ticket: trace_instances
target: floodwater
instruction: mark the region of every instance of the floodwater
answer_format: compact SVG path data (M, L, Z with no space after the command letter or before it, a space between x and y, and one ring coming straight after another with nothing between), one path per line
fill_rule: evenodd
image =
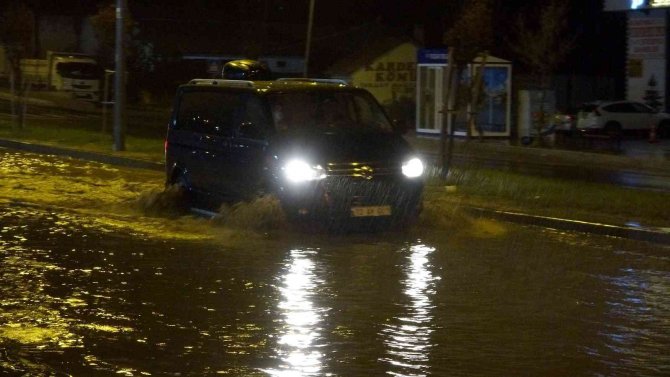
M140 184L143 173L57 159L26 159L17 154L0 161L0 210L0 374L31 375L197 376L210 375L256 376L633 375L661 376L670 374L670 249L666 246L473 219L454 229L428 225L402 234L330 236L278 231L250 231L207 220L166 216L146 217L130 199L156 187ZM30 188L24 174L43 178ZM76 171L77 181L68 186L66 178ZM96 198L76 201L81 191Z

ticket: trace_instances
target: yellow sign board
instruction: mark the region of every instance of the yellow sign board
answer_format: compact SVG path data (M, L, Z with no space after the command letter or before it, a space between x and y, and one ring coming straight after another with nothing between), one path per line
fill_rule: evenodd
M396 101L402 98L414 98L416 89L416 61L417 47L413 44L408 42L400 45L380 56L366 66L360 69L352 74L352 84L366 89L372 93L380 103L387 105Z

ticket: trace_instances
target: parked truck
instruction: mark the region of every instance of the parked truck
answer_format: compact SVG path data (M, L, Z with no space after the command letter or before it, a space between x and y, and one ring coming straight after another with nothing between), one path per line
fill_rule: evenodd
M84 54L48 51L46 59L22 59L20 64L24 79L34 87L48 90L68 92L72 93L73 97L94 101L99 101L103 71L94 57Z

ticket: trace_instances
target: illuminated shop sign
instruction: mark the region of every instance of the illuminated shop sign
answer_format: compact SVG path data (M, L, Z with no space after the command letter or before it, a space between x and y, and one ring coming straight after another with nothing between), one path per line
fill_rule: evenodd
M666 7L670 6L670 0L630 0L630 9L656 8Z
M640 5L645 5L648 7L654 8L669 7L670 5L670 0L651 0L647 1L642 1L643 4Z
M670 7L670 0L606 0L604 10L609 11L637 10L655 8L665 8Z

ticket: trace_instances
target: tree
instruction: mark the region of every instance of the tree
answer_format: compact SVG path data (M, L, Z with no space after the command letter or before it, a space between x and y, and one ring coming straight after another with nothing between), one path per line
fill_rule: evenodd
M445 121L442 126L441 139L442 173L446 177L453 153L453 143L455 126L453 121L449 136L449 147L446 148L447 133L446 118L453 119L455 113L461 112L468 106L473 110L468 114L467 139L471 138L471 127L474 123L481 84L481 76L483 72L483 65L476 72L476 76L470 81L470 85L464 89L461 85L461 78L464 71L478 56L482 56L482 61L486 62L487 52L493 42L492 21L492 0L472 0L463 6L460 16L445 35L445 42L449 47L447 72L445 76L445 82L446 94L444 104ZM483 134L480 129L479 135Z
M493 40L492 21L492 0L472 0L467 3L462 10L461 15L447 32L445 36L445 43L449 46L455 48L453 60L460 69L464 69L469 64L481 53L489 49Z
M13 129L19 130L24 128L26 106L27 102L25 97L30 84L23 76L21 68L21 59L32 55L33 36L33 32L35 28L35 20L34 15L30 8L23 2L18 0L9 3L0 16L0 40L4 46L7 61L9 66L10 74L10 85L12 97L11 106Z
M96 37L98 41L98 58L101 64L106 67L110 67L114 66L115 56L116 24L116 4L112 1L100 6L97 13L90 18L94 31ZM135 24L131 17L127 16L125 20L124 28L127 36L126 41L126 54L129 58L133 56L130 46L131 46L132 36Z
M533 10L520 16L513 30L514 40L508 43L511 49L523 63L529 67L539 79L541 92L540 103L540 109L538 120L535 124L537 135L536 142L541 143L541 132L546 125L547 119L545 112L546 92L550 85L550 77L564 60L574 47L575 38L570 36L568 32L569 3L559 0L551 0L539 11Z
M124 18L124 42L127 65L127 72L136 79L129 81L129 87L130 97L137 96L145 84L152 81L146 77L156 70L157 60L153 44L140 38L140 31L131 15L127 12ZM89 18L98 42L97 58L101 66L108 68L115 67L116 39L116 4L112 1L98 7L98 12Z

